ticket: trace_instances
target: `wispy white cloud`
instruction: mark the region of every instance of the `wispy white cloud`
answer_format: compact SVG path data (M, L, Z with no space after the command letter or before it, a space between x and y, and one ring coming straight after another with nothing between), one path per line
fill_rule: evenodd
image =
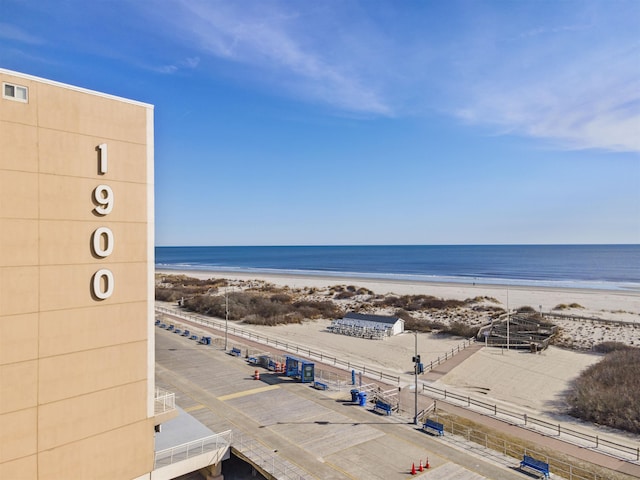
M640 151L640 45L629 27L617 28L621 20L639 10L633 3L627 4L632 12L610 12L608 7L583 9L580 2L563 3L551 10L531 4L523 14L496 11L484 4L475 4L467 17L454 8L432 6L422 12L423 22L410 17L412 13L393 7L351 9L356 3L323 5L283 2L225 2L202 0L174 0L168 8L165 0L162 7L145 13L159 21L152 28L189 50L188 59L163 65L158 71L168 74L195 67L214 75L234 71L238 79L282 95L330 106L345 112L379 116L429 115L433 111L445 112L470 124L492 128L495 133L511 133L545 139L562 148ZM438 28L439 14L456 22L451 30Z
M193 69L197 68L200 62L200 58L198 57L189 57L184 59L182 63L186 68L190 68Z
M188 57L174 64L163 65L158 67L157 66L149 67L150 69L163 74L174 74L182 70L190 70L195 69L199 66L200 61L199 57Z
M545 75L520 76L517 80L502 72L506 78L497 75L474 86L465 99L465 104L455 113L462 119L471 123L483 125L493 125L508 132L553 140L559 146L569 149L600 149L614 151L631 151L640 152L640 71L637 60L640 56L640 47L622 50L602 52L598 55L583 55L562 66L546 66ZM541 64L535 68L545 69L545 65Z
M45 43L42 39L27 32L17 26L5 23L0 23L0 38L19 42L28 44L37 45Z
M563 33L564 32L572 32L576 31L585 30L592 28L592 25L584 24L578 24L574 25L552 26L542 26L531 29L521 33L519 36L523 38L530 37L534 37L542 35Z
M491 127L497 133L510 133L550 140L555 146L566 149L598 149L610 151L640 152L640 42L634 26L622 19L631 12L595 12L590 22L526 29L524 34L510 37L507 29L489 34L496 50L483 56L481 62L468 61L472 65L463 82L456 84L460 91L453 102L458 105L451 112L466 123ZM640 11L631 4L634 12Z
M381 115L391 115L391 107L377 90L350 65L329 54L336 44L323 44L324 38L313 37L316 26L306 24L304 15L289 11L275 3L261 4L197 1L176 1L175 8L162 10L171 12L171 16L164 17L163 21L171 24L171 32L197 51L200 56L207 55L235 64L250 67L255 73L255 78L286 95L302 98L350 111ZM289 9L295 4L286 4Z

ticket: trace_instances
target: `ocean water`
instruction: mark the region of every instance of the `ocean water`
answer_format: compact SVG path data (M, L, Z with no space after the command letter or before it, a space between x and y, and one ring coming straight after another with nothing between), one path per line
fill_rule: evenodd
M441 282L581 288L640 291L640 245L467 245L439 246L312 246L156 247L156 268L162 269L275 273L379 279L395 279L419 282Z

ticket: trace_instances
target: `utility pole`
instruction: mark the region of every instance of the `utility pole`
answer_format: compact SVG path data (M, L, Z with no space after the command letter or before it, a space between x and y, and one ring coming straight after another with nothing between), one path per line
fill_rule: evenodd
M510 342L509 334L510 324L510 318L509 299L509 291L507 287L507 351L509 350Z
M226 286L225 289L225 347L225 351L228 350L228 316L229 312L228 301L228 290Z
M417 344L417 331L414 331L415 345L415 354L413 358L414 364L414 378L415 382L414 387L414 425L418 425L418 366L420 362L420 356L418 355Z

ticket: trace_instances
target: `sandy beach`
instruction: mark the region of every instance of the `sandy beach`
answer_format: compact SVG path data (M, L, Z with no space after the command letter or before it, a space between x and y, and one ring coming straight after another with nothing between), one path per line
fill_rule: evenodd
M640 292L633 291L531 287L470 284L413 282L400 280L382 280L351 278L228 272L186 271L158 270L157 273L180 274L202 279L223 278L230 280L233 288L246 288L246 282L257 280L294 290L313 289L318 290L316 298L326 299L323 289L336 285L352 285L365 288L381 295L431 295L440 298L462 300L482 296L497 300L496 307L513 310L523 306L529 306L538 311L603 320L601 322L569 319L552 318L561 329L562 344L589 350L593 345L606 341L617 341L640 347ZM488 323L486 316L460 312L472 324ZM338 301L347 309L357 300ZM439 321L456 320L447 314L444 318L436 317ZM561 305L577 305L573 308L557 309Z
M557 288L494 285L422 282L416 282L401 280L383 280L332 276L328 277L287 274L242 273L225 271L157 270L157 273L184 275L199 279L222 278L238 281L259 280L281 286L287 286L294 289L307 288L324 288L334 285L354 285L364 287L380 294L414 295L427 294L449 299L463 299L483 295L493 297L513 309L523 305L529 305L547 311L562 303L577 303L583 306L582 315L594 314L607 319L636 322L640 323L640 291Z
M230 289L246 289L254 282L266 282L326 301L329 286L352 285L368 289L379 295L430 295L446 299L462 300L481 296L506 309L530 306L546 315L560 304L581 306L562 310L562 314L569 314L601 320L560 319L551 316L553 322L560 326L565 348L553 346L536 355L526 352L496 348L484 348L439 380L437 384L453 387L470 395L485 396L504 403L519 406L544 414L557 415L563 408L563 394L582 370L600 360L601 355L593 353L591 346L604 341L617 341L640 347L640 293L619 291L560 289L484 285L421 283L364 279L227 272L180 271L158 270L158 274L181 274L199 279L222 278L230 280ZM322 319L272 327L241 324L242 328L252 329L264 335L315 349L340 358L375 365L388 372L405 376L413 371L412 357L416 340L413 334L407 333L381 340L371 340L334 334L326 330L332 319ZM421 332L417 339L419 352L425 364L435 360L464 342L463 338ZM440 316L439 320L453 320L486 323L487 319L482 312L456 311ZM358 298L337 301L346 309L356 306ZM526 373L527 382L517 382Z

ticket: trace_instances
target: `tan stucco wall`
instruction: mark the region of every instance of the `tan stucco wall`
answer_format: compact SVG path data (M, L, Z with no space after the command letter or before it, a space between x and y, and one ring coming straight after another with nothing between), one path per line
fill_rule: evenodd
M0 97L0 478L58 479L63 478L136 478L153 469L153 343L152 332L153 212L153 123L151 106L107 96L0 70L0 81L29 87L29 101L24 103ZM114 294L102 301L93 296L91 285L93 274L103 267L113 272ZM91 248L92 233L99 227L108 227L113 233L114 252L102 259ZM113 212L103 216L94 213L93 189L102 183L111 187L114 197ZM108 144L108 168L106 174L99 174L97 145Z

